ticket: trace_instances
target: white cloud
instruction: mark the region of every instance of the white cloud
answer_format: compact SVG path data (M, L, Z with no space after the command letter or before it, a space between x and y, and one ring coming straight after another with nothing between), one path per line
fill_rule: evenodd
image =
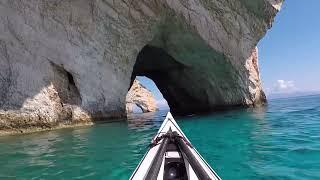
M278 80L277 81L275 85L274 84L273 90L274 92L285 93L293 92L294 91L298 89L296 87L294 81Z

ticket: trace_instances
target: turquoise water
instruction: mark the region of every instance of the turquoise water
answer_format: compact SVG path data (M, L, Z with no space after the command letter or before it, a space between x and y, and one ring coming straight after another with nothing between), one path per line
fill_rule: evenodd
M309 96L296 98L271 100L268 107L261 109L236 110L227 112L221 112L209 115L186 117L176 117L178 123L197 149L223 179L320 179L320 96ZM0 137L0 179L121 179L128 179L130 175L146 151L146 147L161 124L163 112L155 114L134 115L127 121L97 124L91 127L68 129L14 136Z

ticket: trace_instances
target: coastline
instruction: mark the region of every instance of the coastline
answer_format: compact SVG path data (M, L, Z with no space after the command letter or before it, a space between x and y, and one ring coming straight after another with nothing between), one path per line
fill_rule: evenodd
M24 128L18 129L14 128L8 129L1 129L0 132L0 137L3 136L10 136L17 135L28 134L32 133L49 131L54 130L72 128L81 127L90 126L94 125L94 122L90 121L92 122L78 122L69 124L63 123L53 126L39 127Z
M98 122L115 122L111 119L124 119L126 116L114 113L109 115L89 115L89 114L77 116L74 114L64 117L49 118L45 116L38 114L35 112L27 112L5 111L0 111L0 136L26 134L30 133L47 131L60 129L87 126L91 126Z

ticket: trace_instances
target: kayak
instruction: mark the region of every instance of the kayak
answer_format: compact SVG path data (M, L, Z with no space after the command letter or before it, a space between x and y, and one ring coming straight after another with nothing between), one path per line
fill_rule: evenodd
M220 178L217 174L209 165L192 145L180 128L169 111L166 117L157 133L153 139L148 150L139 164L129 179L133 180L220 180Z

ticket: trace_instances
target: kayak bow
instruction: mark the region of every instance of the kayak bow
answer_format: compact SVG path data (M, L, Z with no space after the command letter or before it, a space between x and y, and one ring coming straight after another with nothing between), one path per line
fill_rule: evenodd
M159 130L156 135L153 139L149 149L133 173L130 179L133 180L203 180L220 180L220 178L192 145L175 121L170 112L169 111Z

